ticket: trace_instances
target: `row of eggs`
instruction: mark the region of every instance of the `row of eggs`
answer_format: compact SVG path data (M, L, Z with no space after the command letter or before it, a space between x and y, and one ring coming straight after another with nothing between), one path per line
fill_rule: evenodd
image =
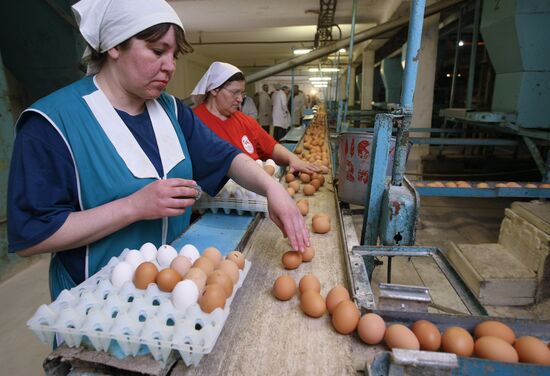
M244 258L240 252L231 252L224 260L220 251L214 247L207 247L201 256L197 248L190 244L184 245L178 253L171 245L163 245L158 249L151 243L146 243L138 250L130 250L126 255L113 269L111 279L113 286L120 287L129 281L133 282L137 289L146 289L149 284L156 283L160 290L171 294L171 298L175 308L182 311L197 302L204 312L209 313L218 308L224 308L226 299L232 295L233 289L240 277L239 270L244 268Z

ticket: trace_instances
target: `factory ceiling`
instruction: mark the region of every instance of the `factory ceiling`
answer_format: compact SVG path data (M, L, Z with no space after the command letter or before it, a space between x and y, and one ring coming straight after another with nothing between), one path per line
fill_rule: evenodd
M170 3L182 19L188 38L198 54L217 60L222 60L238 66L244 70L252 71L274 65L292 58L294 48L314 48L320 10L334 5L332 39L336 41L350 36L353 0L208 0L171 0ZM410 1L406 0L357 0L356 33L383 23L393 18L408 14ZM370 48L375 49L387 40L390 34L372 42ZM344 54L340 62L347 62Z

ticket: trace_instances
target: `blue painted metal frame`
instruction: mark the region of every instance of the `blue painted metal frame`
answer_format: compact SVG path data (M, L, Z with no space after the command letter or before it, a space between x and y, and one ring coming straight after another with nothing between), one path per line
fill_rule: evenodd
M361 244L372 245L376 245L378 236L380 215L382 208L382 201L386 185L386 173L389 156L389 148L394 115L389 114L376 114L374 138L373 137L370 167L370 177L366 191L365 214L361 236Z
M519 188L507 187L495 187L495 182L488 182L489 188L479 188L475 187L475 183L472 182L472 188L448 187L439 187L417 186L415 187L421 196L455 197L484 197L488 198L501 197L514 197L537 198L550 198L550 188L527 188L523 187ZM422 182L423 185L428 182Z
M476 358L458 357L458 368L451 369L449 373L437 373L455 376L476 376L480 375L489 376L527 376L550 375L550 367L548 366L520 363L506 363ZM389 376L390 372L391 356L391 352L385 351L376 355L367 374L374 376ZM399 376L405 376L406 374L392 373L392 375ZM411 366L409 369L413 373L415 369Z

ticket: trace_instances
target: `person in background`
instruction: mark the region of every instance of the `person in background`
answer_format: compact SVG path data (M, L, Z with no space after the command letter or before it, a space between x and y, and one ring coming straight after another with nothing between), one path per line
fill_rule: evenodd
M269 134L273 135L271 130L270 132L270 127L272 123L272 100L268 90L269 90L269 86L266 84L262 84L262 90L257 93L258 95L259 122L263 129L271 133Z
M294 89L294 112L292 113L293 119L293 126L299 126L302 124L302 120L304 115L304 111L306 107L306 99L302 91L299 90L299 86L295 84Z
M279 84L276 87L277 90L272 93L272 117L274 128L274 138L278 141L283 138L288 130L291 121L290 116L287 105L287 98L289 93L289 89L286 85L281 88Z
M126 248L135 249L147 242L159 245L170 243L189 226L190 209L201 189L214 196L230 177L246 188L267 196L270 216L288 237L292 248L303 250L309 243L309 235L302 216L285 189L245 154L218 137L196 117L190 108L164 91L174 73L178 56L193 50L187 42L181 21L171 6L163 0L81 0L72 7L81 33L88 44L86 52L87 76L39 100L22 113L17 123L8 184L8 250L24 257L42 253L53 253L50 265L50 290L53 300L64 289L70 289L94 274Z
M194 101L197 105L194 109L195 114L220 137L232 144L248 155L253 159L259 159L263 160L272 159L279 165L288 165L291 172L300 171L311 173L320 171L319 167L311 163L303 161L296 155L278 143L261 127L255 119L238 110L243 100L245 85L245 78L242 72L236 67L230 64L222 62L213 62L196 86L192 93Z
M258 119L258 111L256 106L252 97L248 96L245 92L242 102L242 107L241 111L245 114L249 116L250 116L256 120Z

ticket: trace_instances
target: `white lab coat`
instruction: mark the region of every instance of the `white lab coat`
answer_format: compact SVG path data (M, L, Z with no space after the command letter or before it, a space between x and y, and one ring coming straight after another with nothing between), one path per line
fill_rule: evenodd
M293 121L293 125L300 126L298 125L301 125L300 119L304 116L304 111L306 107L306 99L304 93L300 93L294 97L294 102Z
M248 115L256 119L258 119L258 112L255 104L254 103L253 98L246 96L242 104L242 108L241 111L247 115Z
M287 105L287 98L285 92L282 90L276 90L272 95L273 108L272 113L273 125L280 128L287 129L290 125L290 116Z
M272 123L272 100L268 93L262 90L258 94L258 107L259 122L261 126L270 126Z

